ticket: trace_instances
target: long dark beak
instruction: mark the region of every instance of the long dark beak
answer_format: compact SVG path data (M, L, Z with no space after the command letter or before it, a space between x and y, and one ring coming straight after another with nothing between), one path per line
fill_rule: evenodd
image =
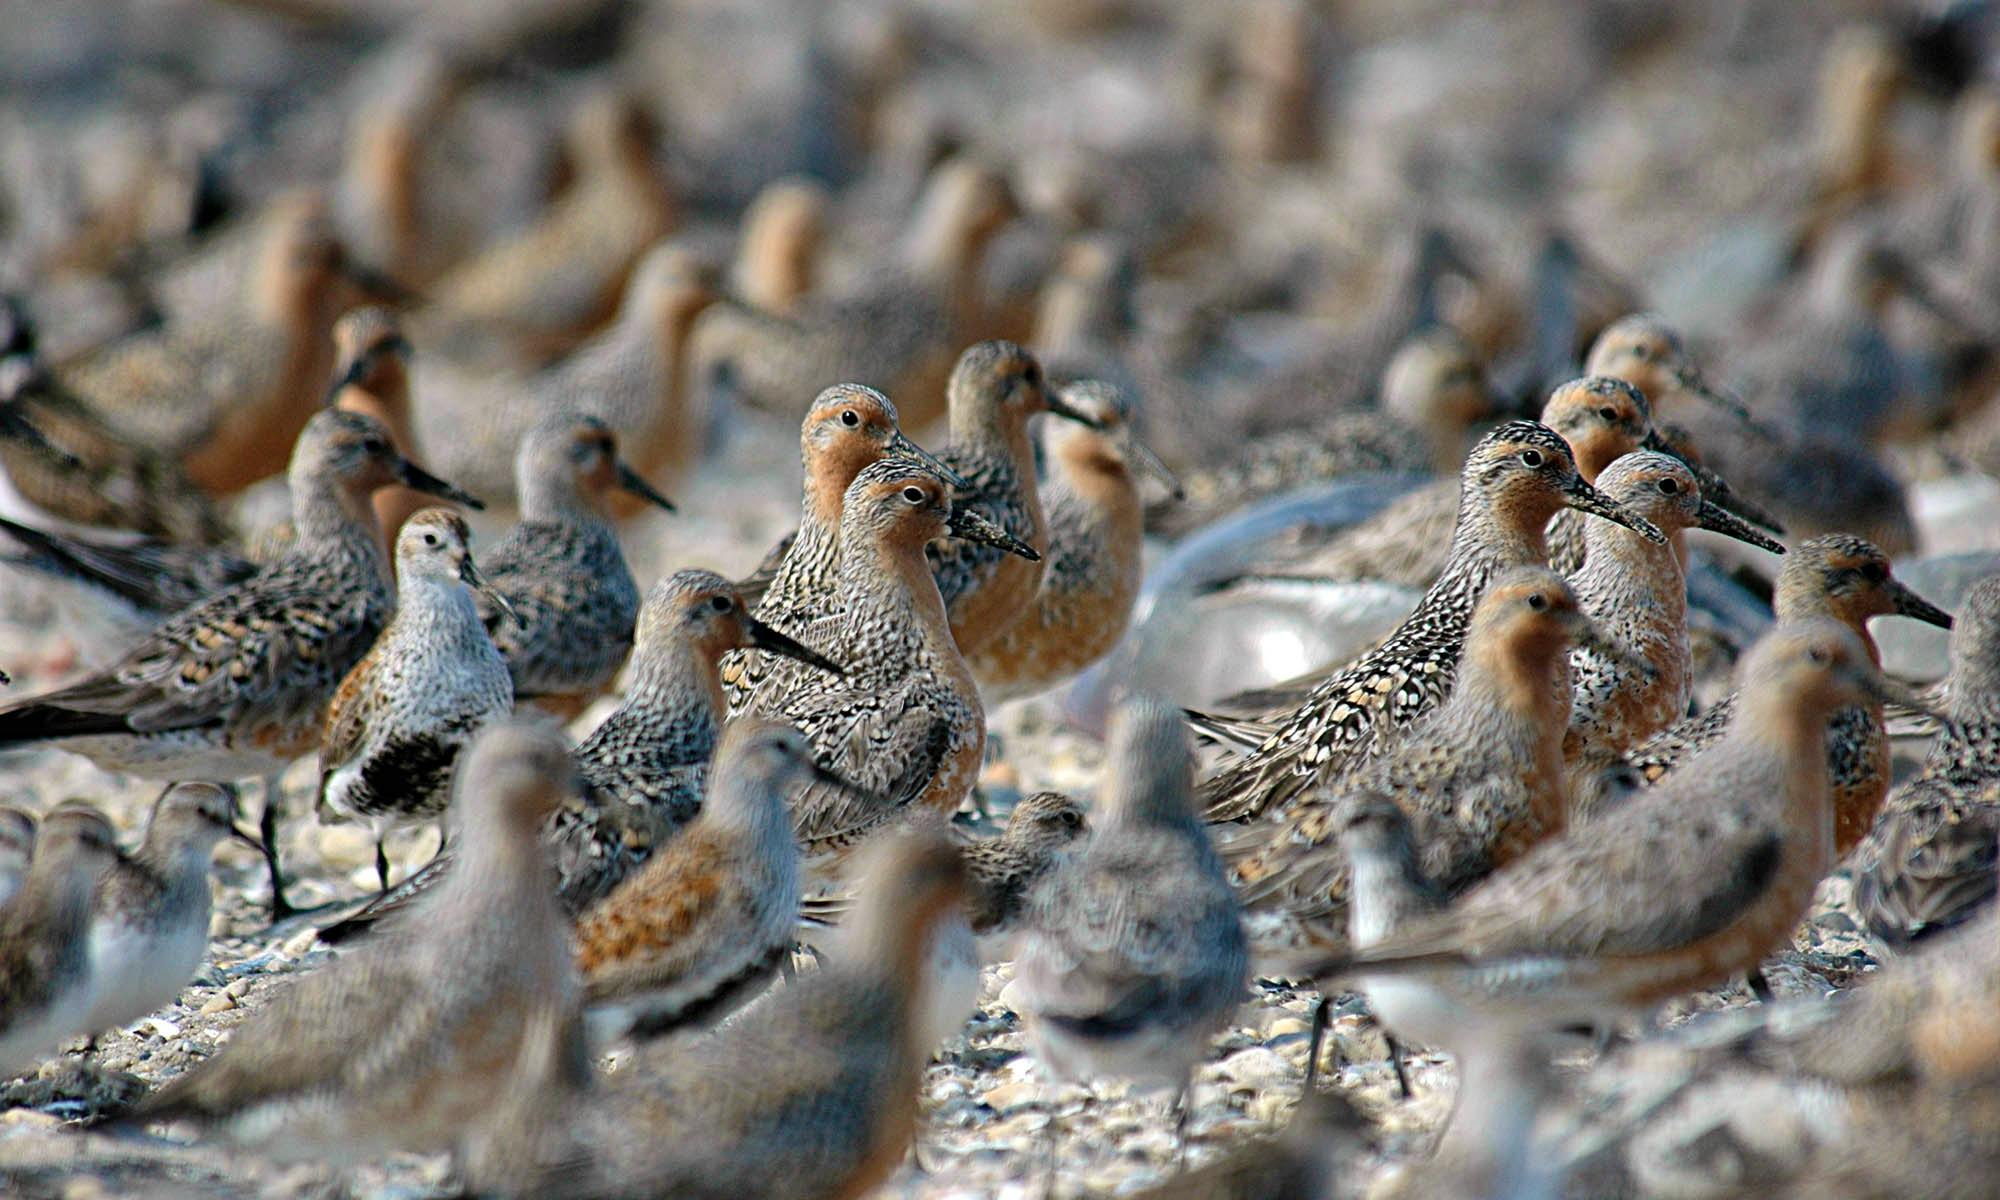
M1861 679L1861 687L1875 702L1887 705L1900 705L1913 711L1935 717L1943 715L1936 706L1915 689L1887 676L1870 666L1864 669Z
M971 482L929 452L919 447L898 429L887 444L887 453L912 458L939 474L956 489L963 491L972 488Z
M461 561L459 571L461 581L488 600L518 627L520 620L517 611L505 595L492 586L478 569L471 555L467 554Z
M1920 596L1899 581L1892 579L1889 584L1889 591L1893 601L1895 613L1948 630L1953 628L1954 621L1951 615Z
M1699 507L1696 523L1699 528L1720 534L1780 555L1787 552L1782 543L1760 531L1735 514L1704 498Z
M1046 392L1045 397L1046 408L1049 413L1084 425L1089 428L1102 432L1106 429L1105 424L1095 416L1076 407L1063 398L1059 391L1051 389Z
M1041 555L1034 548L970 508L955 505L947 524L951 535L969 541L996 547L1031 561L1040 561Z
M484 510L484 502L459 488L429 473L405 457L399 460L397 475L403 485L415 490L440 497L476 510Z
M1128 431L1123 443L1125 450L1138 466L1163 484L1176 502L1185 499L1185 488L1163 460L1149 447Z
M849 794L870 804L886 808L890 803L887 797L878 792L857 783L815 761L811 767L811 773L817 782Z
M616 481L619 488L648 502L668 512L676 512L677 508L667 497L656 489L626 463L618 462L616 470Z
M1782 535L1787 532L1782 523L1754 502L1735 494L1727 482L1704 466L1693 461L1669 440L1653 428L1641 443L1641 448L1669 455L1682 463L1694 476L1705 500L1712 501L1737 516L1774 535Z
M1627 528L1657 544L1666 544L1665 535L1647 520L1628 511L1577 475L1572 475L1564 490L1564 498L1569 507L1610 520Z
M21 411L19 404L11 402L0 403L0 436L16 441L30 448L54 464L67 470L74 470L81 467L81 461L72 454L51 442Z
M837 677L844 676L844 670L835 663L787 635L755 619L746 617L744 623L751 644L759 649L789 657L827 672Z

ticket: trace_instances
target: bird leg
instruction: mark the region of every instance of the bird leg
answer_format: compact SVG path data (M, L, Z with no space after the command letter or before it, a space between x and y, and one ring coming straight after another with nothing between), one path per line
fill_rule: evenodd
M1059 1150L1057 1128L1057 1115L1055 1107L1051 1102L1048 1112L1048 1121L1043 1128L1041 1136L1043 1152L1043 1177L1042 1200L1054 1200L1056 1187Z
M1385 1038L1388 1047L1390 1059L1399 1087L1399 1098L1408 1099L1413 1094L1406 1068L1405 1053L1405 1046L1396 1036L1385 1031Z
M1331 1018L1330 1000L1323 994L1313 1009L1310 1028L1308 1054L1303 1084L1302 1099L1311 1096L1315 1089L1318 1071L1319 1057Z
M283 799L281 781L282 771L266 777L263 781L263 805L259 823L261 849L266 862L272 894L270 908L274 924L292 915L294 911L284 895L284 882L281 874L277 844L277 830Z
M1191 1076L1177 1091L1172 1101L1175 1112L1174 1130L1177 1153L1177 1170L1185 1174L1187 1167L1188 1128L1192 1113L1194 1084Z
M386 854L384 837L378 835L375 842L375 861L378 877L378 884L381 892L386 893L388 889L389 862Z

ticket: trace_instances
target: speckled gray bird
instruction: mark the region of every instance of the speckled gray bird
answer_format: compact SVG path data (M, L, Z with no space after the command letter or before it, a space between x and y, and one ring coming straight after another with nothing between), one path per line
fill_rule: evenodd
M1337 838L1349 791L1378 792L1393 797L1414 822L1424 875L1454 895L1563 829L1569 817L1569 794L1560 749L1569 706L1567 659L1573 645L1596 646L1615 659L1625 652L1603 640L1562 578L1547 567L1517 567L1498 574L1479 599L1466 638L1457 684L1449 697L1373 758L1293 802L1275 820L1260 822L1226 843L1225 854L1246 907L1280 917L1279 929L1257 929L1261 944L1296 945L1302 941L1338 945L1346 940L1352 877Z
M484 726L513 712L513 684L508 668L481 621L474 594L481 592L507 616L506 599L493 595L472 559L470 530L462 518L445 508L421 510L405 522L396 544L398 592L395 614L372 648L342 681L328 708L320 747L318 811L322 821L359 820L369 825L375 838L378 883L388 889L388 862L382 843L394 826L443 817L451 794L450 781L460 753Z
M213 851L224 839L235 838L255 848L255 840L235 829L236 792L229 786L205 783L172 784L155 803L141 849L108 868L98 879L89 938L93 994L85 1026L92 1034L120 1027L172 1003L195 975L208 949L211 908L210 870Z
M921 460L952 479L950 471L901 432L896 406L882 392L857 384L837 384L820 393L802 423L800 439L804 482L800 526L777 543L750 577L740 584L758 619L778 632L795 633L829 612L839 601L839 532L844 494L862 468L891 455ZM724 659L724 684L733 704L742 705L775 665L751 649Z
M396 453L381 423L359 414L323 410L310 421L294 454L291 478L299 540L292 552L243 583L192 606L160 626L110 668L66 687L0 709L0 743L50 742L116 772L167 780L232 780L259 776L267 782L262 829L276 912L287 912L277 862L278 776L289 762L314 748L332 692L388 622L391 601L388 567L376 538L370 494L395 480L462 502L477 503Z
M484 569L492 587L514 610L510 618L491 601L481 602L481 613L513 675L516 703L533 703L568 719L611 685L630 648L641 599L605 506L613 488L633 493L671 512L672 505L618 457L618 436L600 418L573 412L549 416L522 440L515 466L522 519L487 555Z
M1780 623L1817 618L1835 619L1853 631L1877 665L1881 658L1866 625L1871 616L1896 614L1949 629L1953 618L1894 578L1887 556L1873 544L1851 535L1828 534L1803 541L1786 557L1775 588L1773 605ZM1880 705L1864 704L1835 713L1828 735L1828 757L1836 787L1835 844L1837 853L1846 854L1868 834L1889 787L1890 771L1888 740ZM1656 782L1676 770L1693 755L1720 740L1733 719L1737 701L1730 695L1697 715L1682 720L1634 749L1627 758L1645 781Z
M522 1057L532 1029L550 1014L574 1014L578 993L564 920L553 902L553 882L535 835L551 810L576 791L575 771L567 749L556 733L506 721L486 730L466 752L454 799L465 811L457 870L423 900L420 915L383 938L299 979L235 1030L227 1046L145 1097L132 1116L139 1122L191 1119L280 1158L322 1155L343 1160L396 1150L449 1150L479 1127L516 1072L531 1073L539 1065Z
M1279 808L1374 751L1384 735L1402 729L1440 704L1452 689L1465 635L1478 596L1497 572L1511 566L1547 566L1546 525L1559 508L1573 507L1613 520L1664 544L1664 534L1609 501L1579 475L1567 443L1553 431L1535 422L1514 421L1487 434L1469 455L1462 475L1460 509L1447 568L1405 621L1378 647L1317 685L1305 702L1263 733L1252 751L1226 762L1201 782L1200 795L1210 820L1238 820ZM1197 717L1197 726L1232 734L1228 719Z
M953 369L947 390L952 435L939 457L965 484L957 487L954 507L968 507L1045 556L1050 532L1039 492L1029 421L1043 411L1094 427L1095 419L1069 403L1048 384L1039 362L1026 349L1008 341L987 341L966 348ZM925 549L946 606L952 633L963 653L972 654L1005 631L1032 601L1043 574L1043 565L989 544L948 539Z
M1239 904L1192 802L1192 764L1186 732L1177 709L1143 696L1124 703L1115 715L1107 752L1105 778L1088 840L1068 863L1051 873L1032 898L1012 982L1001 997L1024 1021L1028 1046L1044 1069L1057 1078L1085 1080L1109 1074L1167 1086L1184 1094L1210 1040L1245 998L1250 957Z
M1943 727L1917 778L1895 789L1854 859L1853 901L1868 930L1894 945L1904 945L1960 924L1992 904L2000 862L2000 578L1988 577L1968 591L1953 628Z
M844 666L838 679L802 665L769 675L747 708L794 725L812 741L820 761L880 799L867 804L822 787L810 787L793 803L796 826L811 866L822 867L911 805L951 814L970 792L983 751L985 722L975 683L949 629L941 596L924 557L924 545L948 531L957 537L988 542L1032 558L1034 551L972 510L956 506L945 477L914 459L898 458L876 461L858 474L843 500L840 540L840 594L839 615L822 617L797 636Z
M723 718L717 659L728 649L756 645L838 674L836 665L750 617L737 588L713 572L688 568L654 584L639 615L632 667L623 701L573 753L585 786L580 795L551 815L543 831L543 844L556 873L559 905L572 918L600 900L640 867L699 812ZM449 846L430 863L346 919L321 931L322 939L334 945L398 911L440 879L454 857Z
M83 1032L91 1001L93 980L88 938L96 878L118 859L112 828L99 812L80 805L59 807L42 821L36 855L19 894L0 913L0 1076L11 1077L53 1052L64 1039Z

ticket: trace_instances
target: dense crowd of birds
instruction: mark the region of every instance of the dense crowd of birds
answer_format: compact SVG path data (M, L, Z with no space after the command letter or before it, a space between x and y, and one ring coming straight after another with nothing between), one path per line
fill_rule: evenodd
M6 588L52 616L1 711L0 746L80 755L111 775L164 783L137 850L89 803L0 807L0 1076L19 1075L176 1002L209 953L216 848L254 846L272 927L337 949L258 1004L212 1057L54 1133L0 1131L0 1182L19 1137L69 1138L142 1180L160 1147L217 1142L282 1160L446 1153L467 1195L859 1197L887 1179L920 1140L924 1067L979 1008L984 966L1048 1078L1157 1088L1183 1164L1156 1197L1991 1196L2000 1166L2000 273L2000 22L1985 4L1917 5L1861 25L1768 3L1645 14L1615 3L1557 38L1558 5L1523 4L1396 42L1387 12L1257 0L1222 15L1137 0L1025 5L971 31L924 7L836 6L771 22L767 58L731 77L750 15L725 5L395 5L294 0L206 17L300 74L242 81L259 103L118 101L9 132L0 303L0 523ZM1191 1081L1254 986L1318 991L1300 1101L1282 1134L1190 1156ZM759 558L719 550L641 587L625 554L675 490L799 429L797 525ZM1406 1046L1450 1054L1459 1094L1435 1150L1378 1178L1370 1119L1321 1075L1332 1004L1353 991L1385 1033L1404 1094ZM1044 711L1104 737L1096 794L1009 794L986 714L1002 701L1062 695ZM1791 108L1747 97L1682 148L1640 138L1630 78L1669 68L1673 95L1758 75L1692 69L1767 48ZM1391 614L1340 652L1244 620L1228 687L1199 667L1204 605L1341 605L1367 586ZM375 845L373 892L295 910L280 831L305 820L363 825ZM1764 975L1830 891L1883 963L1825 996ZM1893 616L1950 630L1948 674L1897 678L1868 623ZM85 52L9 51L57 84L98 44L189 35L67 18ZM1107 111L1015 113L989 91L1009 44L1032 64L1016 83ZM1732 138L1802 148L1740 178L1681 161ZM1938 549L1967 551L1948 613L1895 573ZM397 879L390 838L435 826L436 855ZM1739 1002L1663 1026L1663 1004L1720 988ZM1067 1191L1052 1117L1049 1159L1017 1170ZM313 97L295 121L265 111L288 87ZM1380 83L1328 103L1337 70ZM310 805L284 779L315 759Z

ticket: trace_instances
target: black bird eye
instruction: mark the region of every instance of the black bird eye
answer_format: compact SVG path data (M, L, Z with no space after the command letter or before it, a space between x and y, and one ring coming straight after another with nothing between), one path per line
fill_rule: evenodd
M1065 810L1060 815L1060 819L1064 825L1072 828L1081 824L1081 814L1071 810Z
M437 536L431 533L426 533L423 538L424 544L431 547L436 547L439 543Z
M1616 422L1618 418L1618 413L1616 409L1609 406L1603 406L1598 411L1598 415L1607 422Z
M850 428L858 427L861 423L859 415L855 410L850 409L840 412L840 420L843 425Z
M1544 455L1537 449L1526 449L1520 455L1520 461L1525 465L1531 468L1538 468L1544 464Z
M1809 657L1812 662L1822 666L1830 663L1832 656L1824 647L1815 646L1809 652Z
M1663 478L1657 481L1657 487L1660 492L1667 495L1677 495L1680 491L1680 485L1677 479L1669 478Z
M369 437L362 442L362 448L367 454L374 455L385 454L388 450L387 442L377 437Z
M717 595L710 600L710 606L716 613L728 613L733 607L733 602L730 597Z
M1888 569L1885 564L1878 562L1871 562L1864 566L1861 573L1868 582L1875 584L1879 584L1885 581L1888 576Z
M903 496L910 504L922 504L926 499L926 495L923 489L915 486L908 486L903 491Z
M1528 604L1531 609L1538 612L1546 610L1549 604L1547 596L1538 592L1529 594Z

